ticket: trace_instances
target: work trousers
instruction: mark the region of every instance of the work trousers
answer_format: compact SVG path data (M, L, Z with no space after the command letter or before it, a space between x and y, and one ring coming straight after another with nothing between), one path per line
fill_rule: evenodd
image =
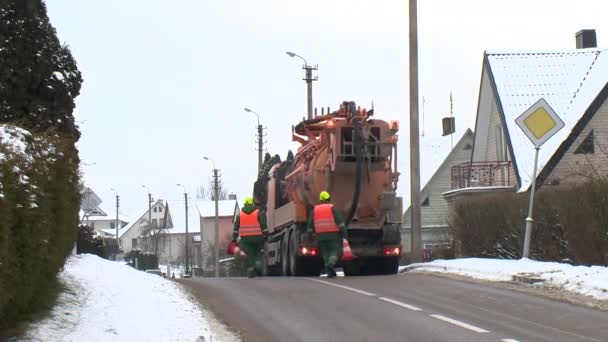
M264 243L264 236L249 236L247 237L242 237L239 243L240 248L247 254L246 265L247 263L247 271L251 273L252 272L261 272L262 261L261 258L262 254L262 250Z
M321 257L322 257L325 268L334 268L338 260L341 253L342 240L339 233L322 233L318 234L318 238Z

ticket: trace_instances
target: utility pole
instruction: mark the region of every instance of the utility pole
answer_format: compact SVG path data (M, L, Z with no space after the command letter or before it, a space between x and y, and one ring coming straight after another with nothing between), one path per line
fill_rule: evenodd
M313 78L312 73L313 70L318 70L318 67L316 66L313 67L307 64L306 64L302 67L304 68L306 72L306 77L302 80L305 80L307 84L307 117L309 120L312 119L313 108L312 91L312 82L318 80L317 76Z
M298 57L304 61L304 66L302 67L305 71L305 78L302 80L305 80L307 84L307 118L308 120L312 119L313 115L312 87L312 82L318 80L318 77L312 77L312 70L318 70L318 66L310 66L307 62L303 57L296 54L288 51L287 55L291 57Z
M116 231L116 241L119 246L119 212L120 202L119 195L116 195L116 221L115 225Z
M264 148L263 147L264 142L263 127L260 123L260 121L259 114L253 110L252 110L248 108L244 108L245 111L251 113L255 114L257 118L257 137L258 149L258 173L260 172L262 165L262 156Z
M218 169L214 168L213 172L214 186L215 213L215 234L214 238L215 248L215 278L219 277L219 206L218 202L219 192L219 180Z
M453 103L452 92L450 92L450 125L452 125L453 126L449 129L452 133L450 135L451 146L451 150L449 151L453 150L453 136L455 132L455 128L453 124L452 117L453 119Z
M262 164L263 144L263 126L258 123L257 129L258 149L258 174L261 170Z
M152 197L151 193L148 193L149 210L148 212L149 226L152 227L151 211L152 201L153 200Z
M184 192L185 206L185 220L186 234L185 255L185 264L186 274L189 274L189 243L188 222L188 197L186 192Z
M423 260L422 250L421 227L420 178L419 132L418 71L418 48L417 25L417 0L409 0L409 60L410 64L409 69L410 76L409 80L410 92L409 96L410 106L410 158L411 188L411 253L413 262L419 262Z

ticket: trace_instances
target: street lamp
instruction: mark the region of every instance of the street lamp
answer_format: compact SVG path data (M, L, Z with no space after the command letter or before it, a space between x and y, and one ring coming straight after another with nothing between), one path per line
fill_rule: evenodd
M305 58L293 52L287 51L286 54L291 57L296 57L301 59L305 62L303 68L306 72L304 80L306 81L307 85L307 109L308 113L307 117L309 120L312 119L312 82L319 79L315 76L313 79L312 72L314 70L318 70L318 66L310 66L307 62Z
M188 221L188 199L187 192L184 186L178 183L177 186L182 187L183 191L184 191L185 209L185 219L186 237L185 242L186 240L185 247L185 273L189 275L189 242Z
M248 108L244 108L245 111L256 115L258 122L257 128L258 150L258 173L260 172L262 164L263 142L263 128L261 124L260 126L260 118L258 113Z
M204 160L211 161L213 165L213 173L214 189L215 211L215 232L214 236L215 252L215 278L219 277L219 205L218 201L219 193L219 180L218 169L216 168L214 160L206 156L202 156Z

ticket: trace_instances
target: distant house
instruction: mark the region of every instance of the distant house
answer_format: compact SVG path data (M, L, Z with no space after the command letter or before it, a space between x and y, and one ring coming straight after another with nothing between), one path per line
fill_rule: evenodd
M443 193L452 189L453 184L452 173L452 167L458 165L470 162L474 135L470 129L467 130L448 155L421 191L421 204L422 240L424 244L430 247L439 247L449 245L448 224L448 203L442 196ZM402 229L402 244L405 250L409 251L411 244L411 207L405 211Z
M214 255L215 237L215 201L199 201L195 202L200 216L200 229L201 243L202 265L208 264L209 260L213 260ZM228 244L232 238L232 234L234 221L240 210L238 204L237 200L218 200L219 242L220 251L225 251Z
M163 264L180 265L185 265L186 243L188 244L189 264L191 267L201 265L200 245L200 216L195 204L189 201L188 216L187 220L188 226L188 233L186 237L186 218L184 201L168 201L168 205L171 209L171 219L172 227L163 231L159 245L158 255L159 263Z
M608 50L592 48L555 51L485 52L483 64L472 157L468 165L455 167L454 172L459 178L454 184L453 190L446 193L445 197L451 201L470 193L496 191L528 191L532 181L534 147L516 124L515 119L541 98L545 99L565 123L565 127L543 145L540 150L537 183L538 187L577 183L591 176L608 175Z
M146 210L138 219L119 230L119 241L121 249L126 253L134 249L140 249L144 251L152 251L152 241L147 238L151 235L149 232L154 230L165 229L169 229L173 227L171 214L167 205L163 200L159 200L152 204L150 210ZM113 234L113 229L106 229L102 231L108 234Z
M84 219L82 223L87 225L92 228L104 237L115 238L116 234L116 218L111 216L89 216ZM118 226L119 230L127 226L129 222L128 222L126 217L122 215L119 215Z

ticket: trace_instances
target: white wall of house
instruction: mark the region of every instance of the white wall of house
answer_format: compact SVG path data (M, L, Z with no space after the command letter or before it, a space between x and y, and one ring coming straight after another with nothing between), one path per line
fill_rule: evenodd
M421 191L421 207L422 239L424 243L430 244L447 242L449 238L447 229L449 214L447 201L442 197L442 193L450 191L452 187L451 170L452 166L470 161L473 142L473 134L469 129L456 145ZM408 208L404 215L402 234L402 243L407 252L410 248L411 208Z
M136 248L145 249L145 246L140 245L144 242L138 240L148 226L148 210L136 221L131 225L129 229L120 236L121 249L126 253ZM162 201L158 201L152 205L151 217L153 226L163 225L165 206ZM168 214L168 220L170 220L170 211Z
M93 219L88 219L83 222L83 223L87 224L96 230L99 231L106 229L115 229L116 220L111 218L91 218ZM119 219L119 229L122 228L128 224L128 222Z

